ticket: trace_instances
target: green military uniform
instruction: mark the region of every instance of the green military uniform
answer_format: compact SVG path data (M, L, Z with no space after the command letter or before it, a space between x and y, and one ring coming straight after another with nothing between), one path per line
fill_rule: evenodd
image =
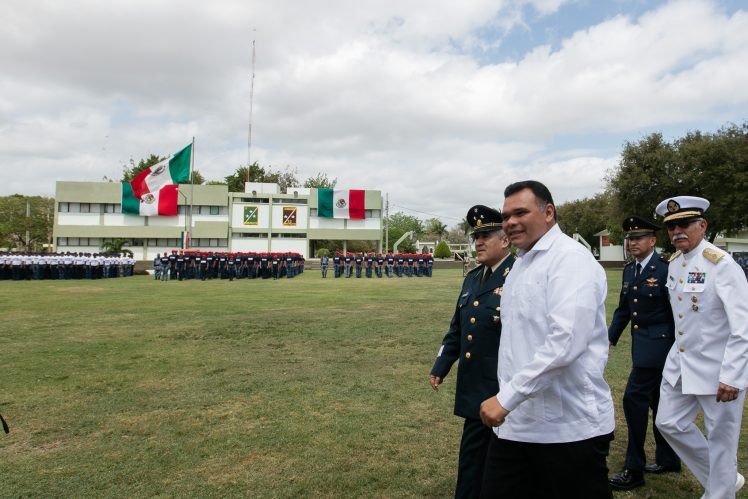
M455 497L477 497L479 493L485 455L493 431L482 424L479 413L480 403L499 392L497 376L499 342L501 331L500 311L502 286L516 258L509 254L483 282L486 267L482 264L469 273L465 278L448 331L445 336L431 371L432 375L442 378L446 377L455 361L459 359L456 382L454 414L465 419L461 443L457 484ZM501 229L501 217L499 211L479 206L470 209L489 210L485 215L488 222L477 222L468 217L475 232Z

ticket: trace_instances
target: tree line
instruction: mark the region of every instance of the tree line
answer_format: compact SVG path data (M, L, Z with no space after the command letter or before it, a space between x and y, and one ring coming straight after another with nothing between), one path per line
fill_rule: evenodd
M621 223L626 216L637 215L656 221L654 208L664 198L680 195L693 195L708 198L712 204L706 214L709 222L707 236L711 242L720 232L730 236L748 227L748 211L745 206L748 189L748 120L741 125L727 124L715 132L690 131L683 137L668 141L659 133L653 133L639 140L624 142L620 162L606 174L604 191L591 197L557 205L558 223L566 234L578 233L594 246L599 245L595 233L607 228L611 243L618 244L624 239ZM54 212L54 198L15 194L0 197L0 245L4 249L39 249L51 241ZM192 173L196 184L225 184L230 192L244 192L244 181L277 183L283 191L295 187L334 188L338 181L321 172L300 182L297 169L263 167L256 162L248 166L242 165L220 181L207 181L197 170ZM406 232L412 231L416 239L457 243L467 243L470 228L465 219L451 228L437 218L422 220L417 217L398 212L386 217L385 224L390 247ZM158 163L166 158L152 155L123 167L122 181L129 181L146 168ZM374 251L374 242L352 241L347 246L350 251ZM404 252L416 252L415 241L407 238L398 248ZM658 236L658 242L668 250L672 249L664 230ZM331 240L328 245L317 245L332 250L339 249Z

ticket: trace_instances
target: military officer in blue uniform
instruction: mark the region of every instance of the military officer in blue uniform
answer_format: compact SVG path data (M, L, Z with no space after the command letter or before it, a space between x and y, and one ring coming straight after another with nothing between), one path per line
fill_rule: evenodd
M501 295L503 284L515 260L509 251L510 244L502 229L502 220L500 211L477 204L467 214L480 265L465 277L449 329L443 340L429 378L430 386L436 390L446 377L455 361L459 359L455 395L454 414L465 419L460 448L455 498L479 498L485 458L493 430L483 425L479 413L481 402L499 392L497 377L498 352L501 332L500 311Z
M627 325L631 322L632 344L632 368L623 397L623 407L628 429L628 441L624 469L608 479L612 488L618 490L628 490L644 485L644 472L661 473L669 471L681 471L680 459L653 424L653 431L656 444L655 463L647 466L644 448L650 409L652 410L652 422L656 418L663 367L668 353L674 341L674 326L667 285L668 262L655 252L657 225L637 216L629 216L622 224L633 260L624 267L619 303L608 331L610 345L615 346Z

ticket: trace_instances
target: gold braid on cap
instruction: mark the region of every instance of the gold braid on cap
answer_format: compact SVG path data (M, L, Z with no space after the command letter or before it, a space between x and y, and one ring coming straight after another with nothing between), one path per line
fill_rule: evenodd
M695 217L699 217L703 216L702 212L698 211L683 211L677 213L671 214L664 217L663 222L667 222L671 220L676 220L686 218Z

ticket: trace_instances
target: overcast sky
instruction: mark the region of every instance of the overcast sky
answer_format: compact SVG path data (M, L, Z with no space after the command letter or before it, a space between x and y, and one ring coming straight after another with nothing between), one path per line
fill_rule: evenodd
M501 207L503 187L510 182L531 178L546 182L558 203L602 192L606 172L617 165L623 143L659 131L670 141L692 130L715 131L728 122L741 123L748 119L748 7L740 0L637 1L633 0L378 0L168 1L4 0L0 5L0 196L14 193L54 195L55 180L120 180L123 164L155 154L165 155L178 151L196 137L195 167L208 179L219 180L247 162L252 42L257 40L251 158L264 166L297 168L301 180L322 171L338 179L339 188L378 189L389 194L391 209L427 218L435 213L451 226L476 202Z

